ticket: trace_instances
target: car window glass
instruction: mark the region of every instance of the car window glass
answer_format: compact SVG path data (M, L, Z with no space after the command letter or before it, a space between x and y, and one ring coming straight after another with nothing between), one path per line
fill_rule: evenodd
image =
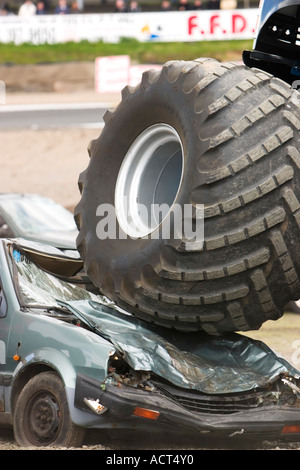
M41 269L39 267L29 260L17 250L14 250L13 255L14 260L17 270L17 274L18 290L21 294L24 305L29 305L58 306L57 301L88 300L95 300L99 299L96 295L81 288L77 285L63 281Z
M11 200L7 199L5 202L5 210L13 219L19 230L34 234L49 231L63 230L72 232L72 231L76 230L76 226L73 215L72 213L50 199L44 198L22 198L24 199Z

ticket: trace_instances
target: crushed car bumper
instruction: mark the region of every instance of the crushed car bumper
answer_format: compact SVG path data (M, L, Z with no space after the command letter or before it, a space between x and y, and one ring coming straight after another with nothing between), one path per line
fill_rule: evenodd
M146 391L122 385L118 387L108 384L103 385L101 382L79 373L76 380L75 407L99 415L99 427L101 427L102 414L105 414L105 421L109 420L113 427L145 428L145 422L152 430L156 427L158 432L166 428L172 430L177 429L200 433L199 436L210 437L237 438L241 435L245 438L259 438L263 434L265 440L281 439L300 440L300 408L274 405L253 407L239 411L228 411L226 400L229 397L224 397L223 412L217 412L213 406L205 412L201 411L196 413L185 408L168 396L158 391Z

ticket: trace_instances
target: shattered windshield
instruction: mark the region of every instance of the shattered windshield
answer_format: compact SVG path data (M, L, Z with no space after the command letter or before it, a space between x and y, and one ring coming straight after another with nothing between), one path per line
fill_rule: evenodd
M29 305L32 306L59 306L58 301L62 301L66 302L74 300L99 300L99 297L92 293L87 291L76 284L72 284L64 281L44 271L33 263L16 249L13 249L13 255L15 270L15 278L20 299L23 306Z

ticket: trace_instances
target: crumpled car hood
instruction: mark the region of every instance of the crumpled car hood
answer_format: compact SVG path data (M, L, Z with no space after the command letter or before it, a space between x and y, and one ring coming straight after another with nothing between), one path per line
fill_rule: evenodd
M95 295L73 284L66 283L40 268L22 255L19 249L14 244L12 256L15 273L14 278L18 280L18 290L26 305L65 306L97 333L112 343L117 351L123 354L125 361L135 370L150 371L177 386L210 394L226 394L246 391L268 386L278 380L283 374L298 378L300 373L283 359L279 357L263 343L239 334L217 337L209 335L204 332L184 333L151 325L140 320L119 308L105 297ZM30 251L31 257L34 251Z
M186 335L181 332L155 327L143 322L132 316L116 310L115 306L104 305L94 301L59 302L70 309L73 313L86 321L94 328L96 332L110 341L119 352L123 354L126 361L135 370L151 371L159 376L180 387L191 389L210 394L223 394L248 391L257 388L266 387L277 380L282 374L298 378L300 373L286 361L278 356L262 342L254 340L240 334L231 334L225 337L214 337L203 332L190 333Z

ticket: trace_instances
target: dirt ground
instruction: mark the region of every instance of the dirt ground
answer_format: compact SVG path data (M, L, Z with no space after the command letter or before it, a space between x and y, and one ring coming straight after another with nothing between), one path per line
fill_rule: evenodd
M78 174L85 169L88 163L87 147L90 140L97 138L101 131L100 125L98 129L68 129L0 131L1 192L32 192L47 196L59 203L71 209L76 205L80 197L77 185ZM50 70L47 66L36 68L29 67L24 69L0 66L0 80L5 80L7 87L7 104L15 104L51 102L89 102L102 101L110 103L113 108L120 100L120 94L101 96L94 92L91 77L91 68L86 63L80 68L78 64L73 64L73 67L56 67ZM247 335L262 340L276 352L284 357L296 368L300 368L300 314L293 314L287 313L279 320L275 322L268 322L257 332L252 332ZM0 430L0 450L16 448L11 434ZM79 80L69 80L70 76L82 77ZM86 448L95 449L94 444ZM287 448L296 448L294 444ZM86 74L89 78L84 81ZM96 444L98 449L103 447Z
M58 63L38 65L0 65L0 79L5 82L7 91L13 93L17 92L34 93L50 93L55 92L60 93L93 90L94 84L94 62L71 62L62 64Z
M25 130L0 132L1 191L34 192L50 197L59 203L69 208L73 208L78 201L79 195L77 184L79 173L85 169L88 163L87 147L90 140L98 137L101 131L99 122L99 129L77 129ZM110 107L115 107L120 100L120 93L111 94L103 96L94 91L94 63L88 63L53 64L34 66L0 66L0 80L4 81L6 86L6 104L11 105L55 103L105 102Z
M92 129L56 129L54 130L41 130L35 131L25 130L4 132L0 132L1 144L1 192L32 192L49 197L68 208L72 209L78 201L80 196L77 185L79 173L84 170L88 163L87 146L90 140L98 137L99 131Z

